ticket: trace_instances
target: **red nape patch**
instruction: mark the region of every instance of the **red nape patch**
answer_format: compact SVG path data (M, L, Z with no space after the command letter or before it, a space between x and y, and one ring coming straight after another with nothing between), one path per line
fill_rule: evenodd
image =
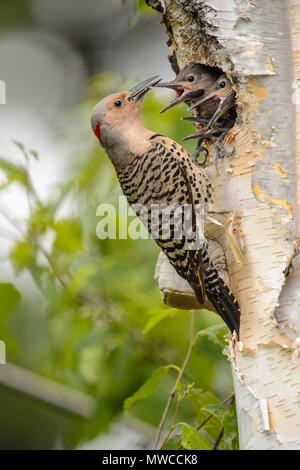
M102 147L105 148L105 146L102 141L101 138L100 128L100 124L101 124L99 120L98 122L95 129L93 129L93 131L95 135L98 139Z

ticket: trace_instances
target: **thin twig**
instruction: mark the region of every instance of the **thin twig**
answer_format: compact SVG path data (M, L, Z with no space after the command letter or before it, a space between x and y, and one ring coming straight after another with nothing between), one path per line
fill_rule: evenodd
M221 430L217 438L212 450L217 450L219 444L223 436L224 432L224 426L222 426Z
M160 445L160 449L161 451L168 440L174 428L175 424L179 409L181 401L181 400L178 399L176 408L175 412L170 429L169 430L161 446Z
M45 257L47 260L53 272L53 273L64 289L68 290L68 286L67 284L63 279L57 268L55 263L51 256L40 244L36 243L37 248L38 248Z
M176 392L177 384L181 379L183 375L190 358L192 352L195 332L194 331L195 317L195 313L192 309L191 316L191 327L190 340L189 347L182 366L179 372L175 383L169 395L168 400L161 419L156 437L154 446L154 450L156 450L158 445L162 430L169 410L172 401Z

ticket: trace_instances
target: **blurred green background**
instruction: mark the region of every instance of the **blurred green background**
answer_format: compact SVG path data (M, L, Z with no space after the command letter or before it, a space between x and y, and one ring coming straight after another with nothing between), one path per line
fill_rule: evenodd
M191 312L172 310L162 304L160 293L153 278L159 248L150 240L99 240L96 235L97 207L102 203L112 203L117 208L121 192L111 164L90 129L90 113L95 104L108 94L127 89L141 80L158 73L169 79L173 74L167 60L166 38L158 16L141 1L79 0L46 1L42 0L2 0L0 6L0 79L5 81L7 90L6 105L0 105L0 189L0 267L0 339L5 342L7 365L0 365L0 449L79 448L143 448L151 446L170 391L178 374L172 368L151 395L133 405L128 416L124 414L123 402L140 388L157 368L171 363L181 367L189 343ZM230 366L222 352L226 330L216 315L203 310L196 313L196 331L217 325L221 327L200 336L193 349L191 359L182 380L183 392L186 384L192 384L179 409L177 420L196 427L209 413L201 409L205 404L220 403L232 390ZM192 130L191 124L180 120L186 113L185 105L178 106L160 116L159 111L173 95L170 91L154 90L145 97L142 107L142 120L146 127L179 141ZM224 423L222 407L218 409L203 435L212 443ZM236 421L232 413L229 432L220 444L220 448L236 448ZM175 411L175 396L163 435L167 431ZM185 145L190 152L195 144L188 141ZM178 438L173 447L180 445Z

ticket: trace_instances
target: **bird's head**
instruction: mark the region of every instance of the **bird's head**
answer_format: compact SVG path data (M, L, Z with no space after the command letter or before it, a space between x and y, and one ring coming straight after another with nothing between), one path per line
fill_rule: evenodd
M205 96L207 93L215 83L220 73L217 69L199 64L193 63L184 67L176 77L175 79L169 82L160 83L155 86L169 88L176 92L176 98L173 100L161 110L161 113L184 101L198 99Z
M232 85L230 81L223 73L215 82L208 92L205 97L195 103L188 109L189 111L197 107L213 102L220 103L222 107L223 100L232 94L234 100L235 93L233 89Z
M95 106L92 112L91 119L92 128L101 145L107 152L110 157L123 147L123 154L131 140L133 141L138 140L138 131L140 124L140 107L142 99L152 86L158 83L161 79L158 75L140 83L128 91L122 92L107 96Z

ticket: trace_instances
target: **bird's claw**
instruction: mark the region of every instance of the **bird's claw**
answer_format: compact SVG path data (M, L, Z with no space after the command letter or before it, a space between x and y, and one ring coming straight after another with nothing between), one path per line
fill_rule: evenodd
M223 145L219 143L220 144L216 144L217 146L217 148L221 154L219 154L218 158L231 157L233 156L235 152L235 148L234 148L230 151L226 151Z
M225 136L225 133L223 133L216 141L214 146L213 159L213 163L216 167L217 169L218 165L218 159L221 158L227 157L228 158L233 156L235 152L235 146L231 151L227 151L221 143L221 142Z
M208 152L207 148L202 145L202 141L200 139L198 142L195 150L191 157L192 161L198 165L201 166L205 166L208 156ZM205 154L203 161L199 162L198 159L199 156L201 152L204 152Z

